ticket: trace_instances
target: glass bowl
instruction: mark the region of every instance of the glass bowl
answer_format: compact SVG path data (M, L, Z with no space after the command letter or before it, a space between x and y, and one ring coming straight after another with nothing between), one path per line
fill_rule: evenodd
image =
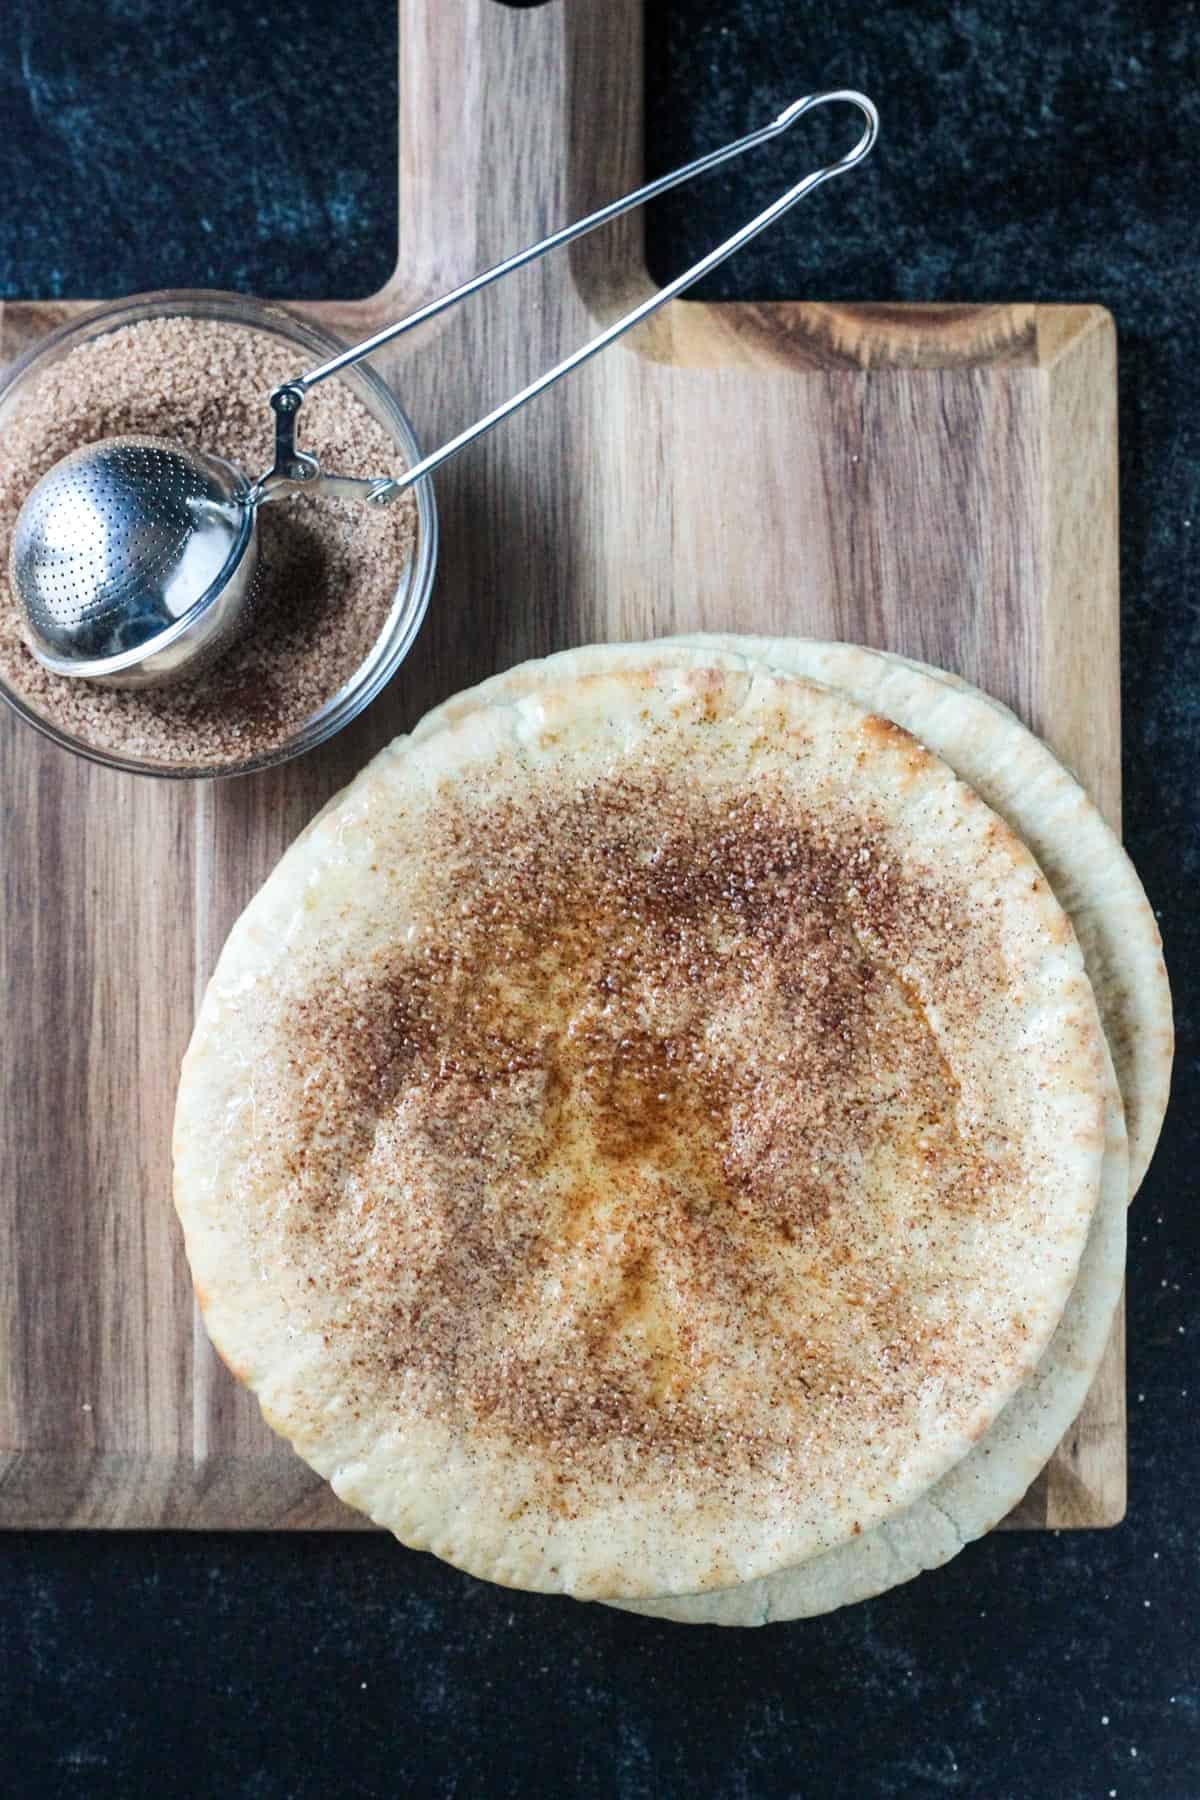
M287 761L325 742L363 711L393 676L410 649L426 612L437 560L438 524L432 486L427 478L414 486L417 515L415 547L399 580L387 619L367 656L347 681L312 713L286 741L240 762L200 765L153 759L96 746L42 715L30 700L0 679L0 696L25 720L62 747L102 765L129 772L171 778L213 778L247 773ZM76 348L133 323L152 318L181 317L218 321L268 333L295 346L297 374L346 348L340 340L276 304L220 291L169 290L131 297L94 309L35 343L9 367L0 380L0 436L10 418L30 402L42 372ZM359 363L333 378L344 383L392 437L407 465L412 466L422 454L410 422L386 383L370 367ZM268 392L263 390L264 413L268 408ZM251 480L261 471L247 470Z

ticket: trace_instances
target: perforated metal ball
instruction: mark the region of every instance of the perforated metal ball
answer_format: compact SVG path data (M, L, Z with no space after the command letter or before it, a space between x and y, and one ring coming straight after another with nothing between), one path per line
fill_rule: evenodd
M60 461L37 483L23 505L15 527L11 553L11 583L27 621L35 649L61 661L88 662L138 651L173 626L202 598L234 556L244 532L244 479L228 465L203 453L190 453L159 439L130 436L83 447Z

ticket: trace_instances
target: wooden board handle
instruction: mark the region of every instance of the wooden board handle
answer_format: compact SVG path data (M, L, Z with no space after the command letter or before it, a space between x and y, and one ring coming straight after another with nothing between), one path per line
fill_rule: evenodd
M626 192L643 178L643 0L611 0L603 7L574 7L561 0L519 10L495 0L399 0L399 239L396 272L369 305L370 317L386 318L423 303L531 239ZM796 368L878 367L1027 366L1041 359L1036 309L1022 304L907 306L828 303L815 294L784 303L735 307L685 301L641 332L640 348L656 359L694 366L785 365ZM606 324L654 291L644 260L644 220L631 215L564 253L552 281L569 284L593 321Z

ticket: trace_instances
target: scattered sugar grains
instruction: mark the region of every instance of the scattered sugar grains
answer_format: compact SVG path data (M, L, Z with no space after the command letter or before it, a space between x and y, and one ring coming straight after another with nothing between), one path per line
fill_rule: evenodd
M157 692L129 693L56 677L40 667L27 647L7 577L9 541L19 508L33 482L62 456L88 442L124 433L145 433L224 455L254 479L272 460L271 388L296 374L304 353L269 334L221 322L167 317L126 326L75 350L43 374L22 410L0 436L0 677L44 719L93 747L189 767L234 765L279 747L350 678L367 655L384 625L416 535L416 505L409 494L384 509L304 494L264 506L259 515L259 595L248 631L221 659L193 679ZM334 472L366 476L400 473L404 463L387 431L345 385L334 380L312 391L301 414L300 442Z

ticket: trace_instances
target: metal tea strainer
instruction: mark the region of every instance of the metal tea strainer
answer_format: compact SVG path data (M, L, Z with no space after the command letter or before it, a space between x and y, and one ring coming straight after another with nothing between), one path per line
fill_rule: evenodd
M765 127L644 186L507 259L270 394L276 424L274 465L252 484L238 467L202 450L186 450L156 438L129 436L86 445L61 460L36 483L18 514L11 548L11 579L34 653L52 673L120 687L147 687L172 682L218 652L245 619L256 565L256 509L279 496L304 489L384 505L696 282L825 181L856 166L870 152L879 130L875 106L861 93L840 89L800 98ZM296 417L308 389L500 278L695 176L782 133L811 108L846 101L861 112L866 124L858 143L841 159L810 173L706 256L562 361L397 478L362 479L331 474L296 445Z

